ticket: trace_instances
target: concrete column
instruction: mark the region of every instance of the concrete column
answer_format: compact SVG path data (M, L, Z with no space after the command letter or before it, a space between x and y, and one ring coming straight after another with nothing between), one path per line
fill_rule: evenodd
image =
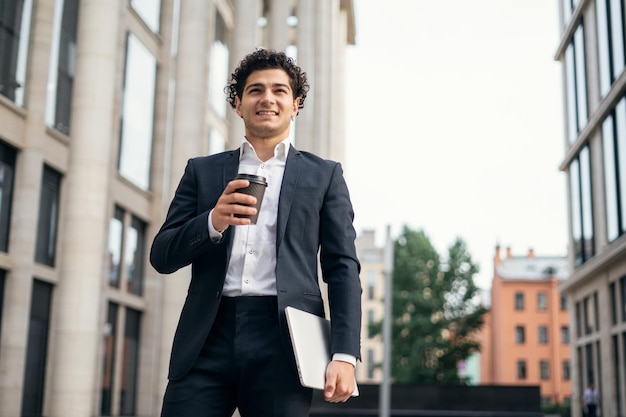
M261 6L262 4L260 0L233 0L235 12L235 22L231 38L233 41L231 46L230 63L230 71L234 70L242 58L249 53L253 51L255 47L259 46L260 32L257 22L261 14ZM230 126L227 148L231 149L237 148L240 144L244 135L244 129L243 124L239 117L233 110L229 110L227 116Z
M315 130L313 139L314 147L313 152L322 157L328 157L328 142L333 139L329 137L331 133L330 128L330 113L332 106L332 101L330 95L335 93L331 90L331 67L332 17L331 2L329 0L315 2L315 22L317 38L316 57L314 70L316 83L310 87L315 91L316 98L314 103L315 113Z
M112 141L116 140L113 127L118 122L113 118L120 80L115 76L120 56L120 36L119 25L121 1L101 0L82 0L80 4L77 42L76 73L72 106L70 169L65 182L65 206L63 222L66 226L63 235L63 252L60 257L60 281L54 297L57 324L54 350L50 360L53 368L50 389L50 407L47 415L53 417L87 417L99 414L98 391L101 366L98 354L102 337L102 321L105 260L109 206L108 191L113 163Z
M345 154L346 132L345 123L346 111L346 86L345 82L346 76L346 67L345 62L347 35L347 20L345 11L340 10L340 0L331 0L331 10L333 25L332 30L331 53L330 59L331 69L331 86L330 91L332 95L330 102L331 106L330 116L330 132L326 137L328 152L327 158L342 162L345 160Z
M24 384L24 374L25 358L27 348L36 235L42 170L44 161L43 156L44 143L46 90L54 11L54 0L39 0L33 8L33 16L31 36L29 44L29 58L25 101L28 105L24 125L23 149L18 153L15 176L9 254L15 263L6 277L2 335L0 347L0 416L21 416L22 391Z
M306 151L314 151L315 133L315 129L316 93L314 87L316 83L315 64L316 51L315 20L315 6L316 0L298 0L297 7L297 15L298 19L296 43L297 51L297 64L306 72L309 83L312 88L308 94L303 108L296 118L295 145L298 149Z
M290 14L290 0L272 0L270 3L270 7L268 19L268 26L269 36L268 47L280 51L285 51L289 43L289 29L287 23L287 19Z
M163 158L168 160L164 165L169 167L166 172L170 177L164 181L162 216L155 220L158 228L164 219L167 209L182 176L189 158L200 156L202 142L207 140L204 127L207 108L208 76L208 32L213 29L208 26L210 5L206 0L180 0L180 21L185 23L179 27L178 52L171 63L175 81L174 100L172 123L172 147L166 148ZM160 402L167 383L166 379L173 338L188 287L191 272L189 268L185 268L173 274L162 277L161 324L161 349L158 353L162 379L159 384Z

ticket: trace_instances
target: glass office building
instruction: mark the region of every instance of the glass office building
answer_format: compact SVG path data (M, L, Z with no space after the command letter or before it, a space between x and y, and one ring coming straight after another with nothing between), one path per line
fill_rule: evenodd
M625 39L626 9L624 0L560 0L561 14L561 34L556 56L562 63L565 113L565 154L561 167L568 177L569 241L570 278L559 288L569 296L572 357L572 387L574 404L579 404L584 390L590 383L594 383L599 392L603 416L626 416L626 76L624 72L626 61ZM572 410L574 417L581 417L582 409L576 406Z

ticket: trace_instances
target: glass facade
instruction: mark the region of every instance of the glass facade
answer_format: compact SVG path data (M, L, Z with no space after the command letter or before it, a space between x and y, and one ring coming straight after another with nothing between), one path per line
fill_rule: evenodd
M607 95L614 83L624 70L626 63L625 43L624 40L625 35L624 0L595 0L596 9L597 31L600 85L601 95L603 98Z
M584 29L582 20L577 28L571 41L565 51L567 113L567 127L569 143L574 143L578 137L578 133L585 127L588 119L587 73L586 68L584 38Z
M30 30L32 14L32 0L0 1L0 93L20 106L24 105L24 97L26 70L28 55L28 48L30 37Z
M614 241L626 231L626 97L622 97L615 107L607 116L602 124L603 161L604 165L607 237L609 241Z
M569 167L569 173L572 211L572 235L574 246L574 256L575 266L581 265L595 255L594 241L593 208L593 200L591 180L591 158L589 145L585 145L581 150L577 158L572 161Z
M121 175L140 188L145 190L149 190L154 118L155 83L157 67L155 58L135 35L129 33L127 37L126 63L125 70L122 112L120 146L118 162L118 169Z
M16 150L0 141L0 251L8 253L9 243L11 213L13 190L14 178L16 159Z

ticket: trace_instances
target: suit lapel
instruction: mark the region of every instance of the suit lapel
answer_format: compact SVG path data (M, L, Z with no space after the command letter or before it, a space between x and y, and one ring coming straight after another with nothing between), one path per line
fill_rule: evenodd
M295 149L291 144L290 146L283 178L279 200L278 209L276 244L277 250L279 248L285 233L287 221L289 217L290 210L292 203L299 176L301 163L301 153Z
M240 150L238 149L227 152L226 158L224 163L223 176L223 187L225 188L228 182L232 181L238 172L239 160Z
M222 191L227 186L228 182L232 181L238 172L239 163L240 149L237 149L227 152L224 162L223 175L223 182ZM228 248L226 265L228 265L230 258L233 241L233 229L234 228L230 227L225 231L224 236L225 242Z

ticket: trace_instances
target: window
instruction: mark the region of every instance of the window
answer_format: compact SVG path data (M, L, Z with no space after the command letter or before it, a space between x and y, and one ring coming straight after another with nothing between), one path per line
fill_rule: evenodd
M109 222L108 251L108 280L109 286L119 288L120 283L122 250L123 230L124 210L119 207L115 207L114 214Z
M546 310L547 308L547 296L546 292L542 291L541 291L537 293L537 306L538 310Z
M563 17L564 17L563 21L564 21L566 25L569 21L576 6L579 2L581 0L563 0Z
M602 143L604 166L607 233L608 240L612 242L626 231L626 182L622 179L626 177L626 97L623 97L602 123Z
M524 310L524 294L521 292L516 292L515 295L515 309L518 310Z
M538 326L538 343L541 344L547 344L548 342L548 331L547 326Z
M2 326L3 306L4 295L5 279L6 271L1 269L0 270L0 339L1 341L2 330Z
M620 369L622 369L622 363L623 357L620 353L619 344L619 337L617 334L612 336L612 353L615 360L615 372L613 372L614 378L613 382L615 387L615 393L622 393L621 385L620 376ZM621 395L616 395L617 401L617 410L621 410L622 403L623 399Z
M564 344L568 344L570 343L569 328L568 326L561 326L561 343Z
M41 416L43 411L45 374L46 367L50 317L50 309L52 294L52 285L38 280L34 280L31 295L31 306L28 331L28 336L24 374L24 389L22 393L22 416Z
M368 309L367 316L367 322L368 326L370 326L374 324L374 310L372 309Z
M55 263L59 210L61 176L58 172L46 166L43 169L40 199L38 225L35 258L36 262L53 267Z
M525 380L527 377L526 365L526 361L524 360L518 360L517 363L517 379L521 380Z
M26 70L32 9L32 0L14 0L3 2L0 8L0 93L20 106L24 105L24 94Z
M521 325L517 325L515 331L515 341L517 344L521 344L525 343L525 327Z
M367 296L368 300L374 300L375 294L376 272L377 271L372 270L368 270L367 279Z
M570 361L568 360L563 360L562 363L562 376L563 380L570 380L571 376L570 375L571 371L570 366Z
M586 67L585 62L584 33L584 27L581 19L570 43L565 50L566 94L567 112L567 128L568 140L571 145L577 140L579 132L584 128L588 120Z
M626 63L624 46L624 39L625 35L624 28L624 0L596 0L597 31L600 81L600 85L602 97L605 97L614 81L618 78L623 71Z
M229 32L226 24L219 10L215 8L215 23L214 40L211 46L209 64L209 99L211 107L219 117L225 118L227 114L227 103L223 88L227 84L229 75L229 51L228 47L229 41Z
M374 377L375 364L374 359L374 350L372 349L368 349L367 354L367 378L369 379L373 379Z
M9 245L10 223L12 200L13 185L16 157L16 153L15 149L0 142L0 251L8 252Z
M141 296L143 292L144 261L146 252L146 242L145 238L146 224L135 216L131 216L130 225L126 230L125 243L125 253L126 277L127 291L132 294Z
M616 283L612 282L609 286L610 297L611 309L611 317L612 325L616 325L618 323L617 314L617 300Z
M65 134L69 134L71 103L75 71L77 23L78 19L78 0L61 0L56 2L52 46L49 73L49 82L46 109L46 123Z
M118 305L109 301L107 315L107 320L104 329L104 346L102 384L101 401L101 415L107 416L112 414L113 382L114 372L115 354L117 331L117 327Z
M580 338L582 334L582 326L581 321L582 323L581 314L581 303L580 301L575 303L575 315L576 331L576 335L579 339Z
M156 69L156 59L144 45L132 34L128 34L121 123L120 134L120 146L118 162L118 169L121 175L140 188L146 191L149 187L150 163L152 148Z
M577 158L572 161L569 168L569 175L571 191L572 221L572 237L574 245L574 256L575 266L578 267L590 259L595 254L594 243L594 234L592 204L591 173L591 163L589 145L587 144L580 152Z
M598 295L596 291L592 295L588 296L583 299L583 320L585 335L591 334L595 331L599 331L600 329L598 306Z
M564 311L568 309L568 299L567 295L563 294L561 294L560 297L560 308L563 312Z
M109 302L105 327L101 401L101 415L135 415L137 392L138 373L141 312L130 308L123 308L117 303ZM117 383L114 380L116 376L116 363L119 357L121 361L121 381ZM116 342L122 338L121 348ZM117 396L114 390L118 390ZM118 402L114 404L116 397Z
M622 322L626 322L626 276L625 276L620 279L620 283L621 305L621 312Z
M550 370L549 361L547 360L541 360L539 366L540 364L540 379L545 380L546 380L550 379Z
M122 351L123 370L122 379L120 401L120 415L124 415L128 416L135 415L135 409L137 394L138 369L139 359L139 342L141 313L135 309L126 308L126 317L124 337L124 347Z
M146 223L117 206L109 223L108 285L119 289L121 283L125 281L125 289L128 293L141 296L143 292L144 262L146 253Z
M144 22L153 32L158 33L160 28L160 14L161 4L160 0L131 0L130 2L132 7L142 19Z

